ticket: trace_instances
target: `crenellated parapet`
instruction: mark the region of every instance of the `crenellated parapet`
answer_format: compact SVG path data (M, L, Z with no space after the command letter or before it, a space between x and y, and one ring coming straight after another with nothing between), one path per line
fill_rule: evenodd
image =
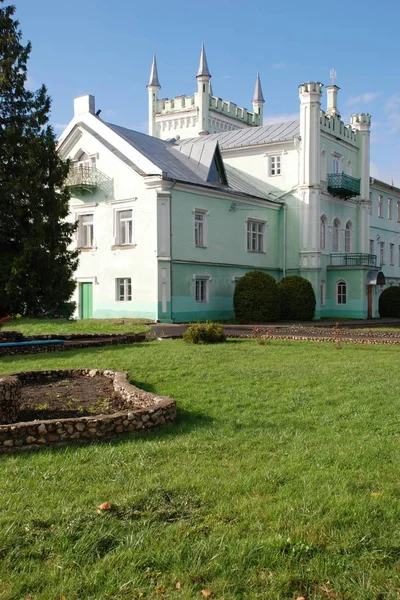
M328 116L322 109L320 115L321 130L353 145L357 145L357 134L352 123L346 125L339 115L334 115Z

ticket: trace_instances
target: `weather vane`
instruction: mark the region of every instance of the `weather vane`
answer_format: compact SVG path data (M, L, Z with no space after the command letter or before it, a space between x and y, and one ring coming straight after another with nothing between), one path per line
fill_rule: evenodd
M332 68L330 71L330 77L332 85L335 85L336 80L337 76L336 70Z

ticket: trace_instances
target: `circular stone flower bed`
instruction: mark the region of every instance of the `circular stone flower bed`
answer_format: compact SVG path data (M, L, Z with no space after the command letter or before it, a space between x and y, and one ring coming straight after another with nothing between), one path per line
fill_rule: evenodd
M86 441L93 439L107 438L117 434L153 428L176 419L176 405L175 400L146 392L128 383L126 373L108 370L81 370L36 371L0 376L0 452L18 448L37 447L49 444L64 444L70 441Z

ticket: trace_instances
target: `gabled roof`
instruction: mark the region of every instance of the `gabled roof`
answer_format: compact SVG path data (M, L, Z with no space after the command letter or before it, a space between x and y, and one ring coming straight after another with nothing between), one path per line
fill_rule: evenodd
M237 148L250 146L254 146L290 140L299 135L300 131L300 121L291 121L276 123L270 125L238 129L232 131L208 135L206 139L218 141L219 145L221 149ZM185 144L202 143L202 137L191 138L180 141L181 145Z
M163 140L132 130L116 125L102 122L127 142L163 172L163 178L174 180L195 185L199 185L235 194L246 195L274 202L268 192L267 188L256 184L254 178L248 177L232 167L224 164L219 151L218 142L209 140L210 136L203 137L203 148L199 143L195 148L187 145L182 146L179 139L179 145L174 141ZM218 168L222 168L226 184L209 180L210 169L215 158ZM151 175L155 173L145 173L143 175Z

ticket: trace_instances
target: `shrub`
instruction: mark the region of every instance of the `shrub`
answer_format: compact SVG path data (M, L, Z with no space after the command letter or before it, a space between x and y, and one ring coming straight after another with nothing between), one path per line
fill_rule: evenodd
M279 318L280 304L279 290L275 280L272 276L259 271L250 271L240 278L237 282L233 299L233 306L236 319L240 322L256 322L260 323L270 321L275 321Z
M310 282L301 276L293 275L284 277L278 284L281 297L281 319L304 321L312 320L314 316L316 301L314 290Z
M190 325L182 337L186 343L199 344L211 344L222 343L226 341L226 336L221 325L209 322L211 323L198 323Z
M400 286L392 286L385 289L381 294L379 298L379 311L380 317L389 317L400 318Z

